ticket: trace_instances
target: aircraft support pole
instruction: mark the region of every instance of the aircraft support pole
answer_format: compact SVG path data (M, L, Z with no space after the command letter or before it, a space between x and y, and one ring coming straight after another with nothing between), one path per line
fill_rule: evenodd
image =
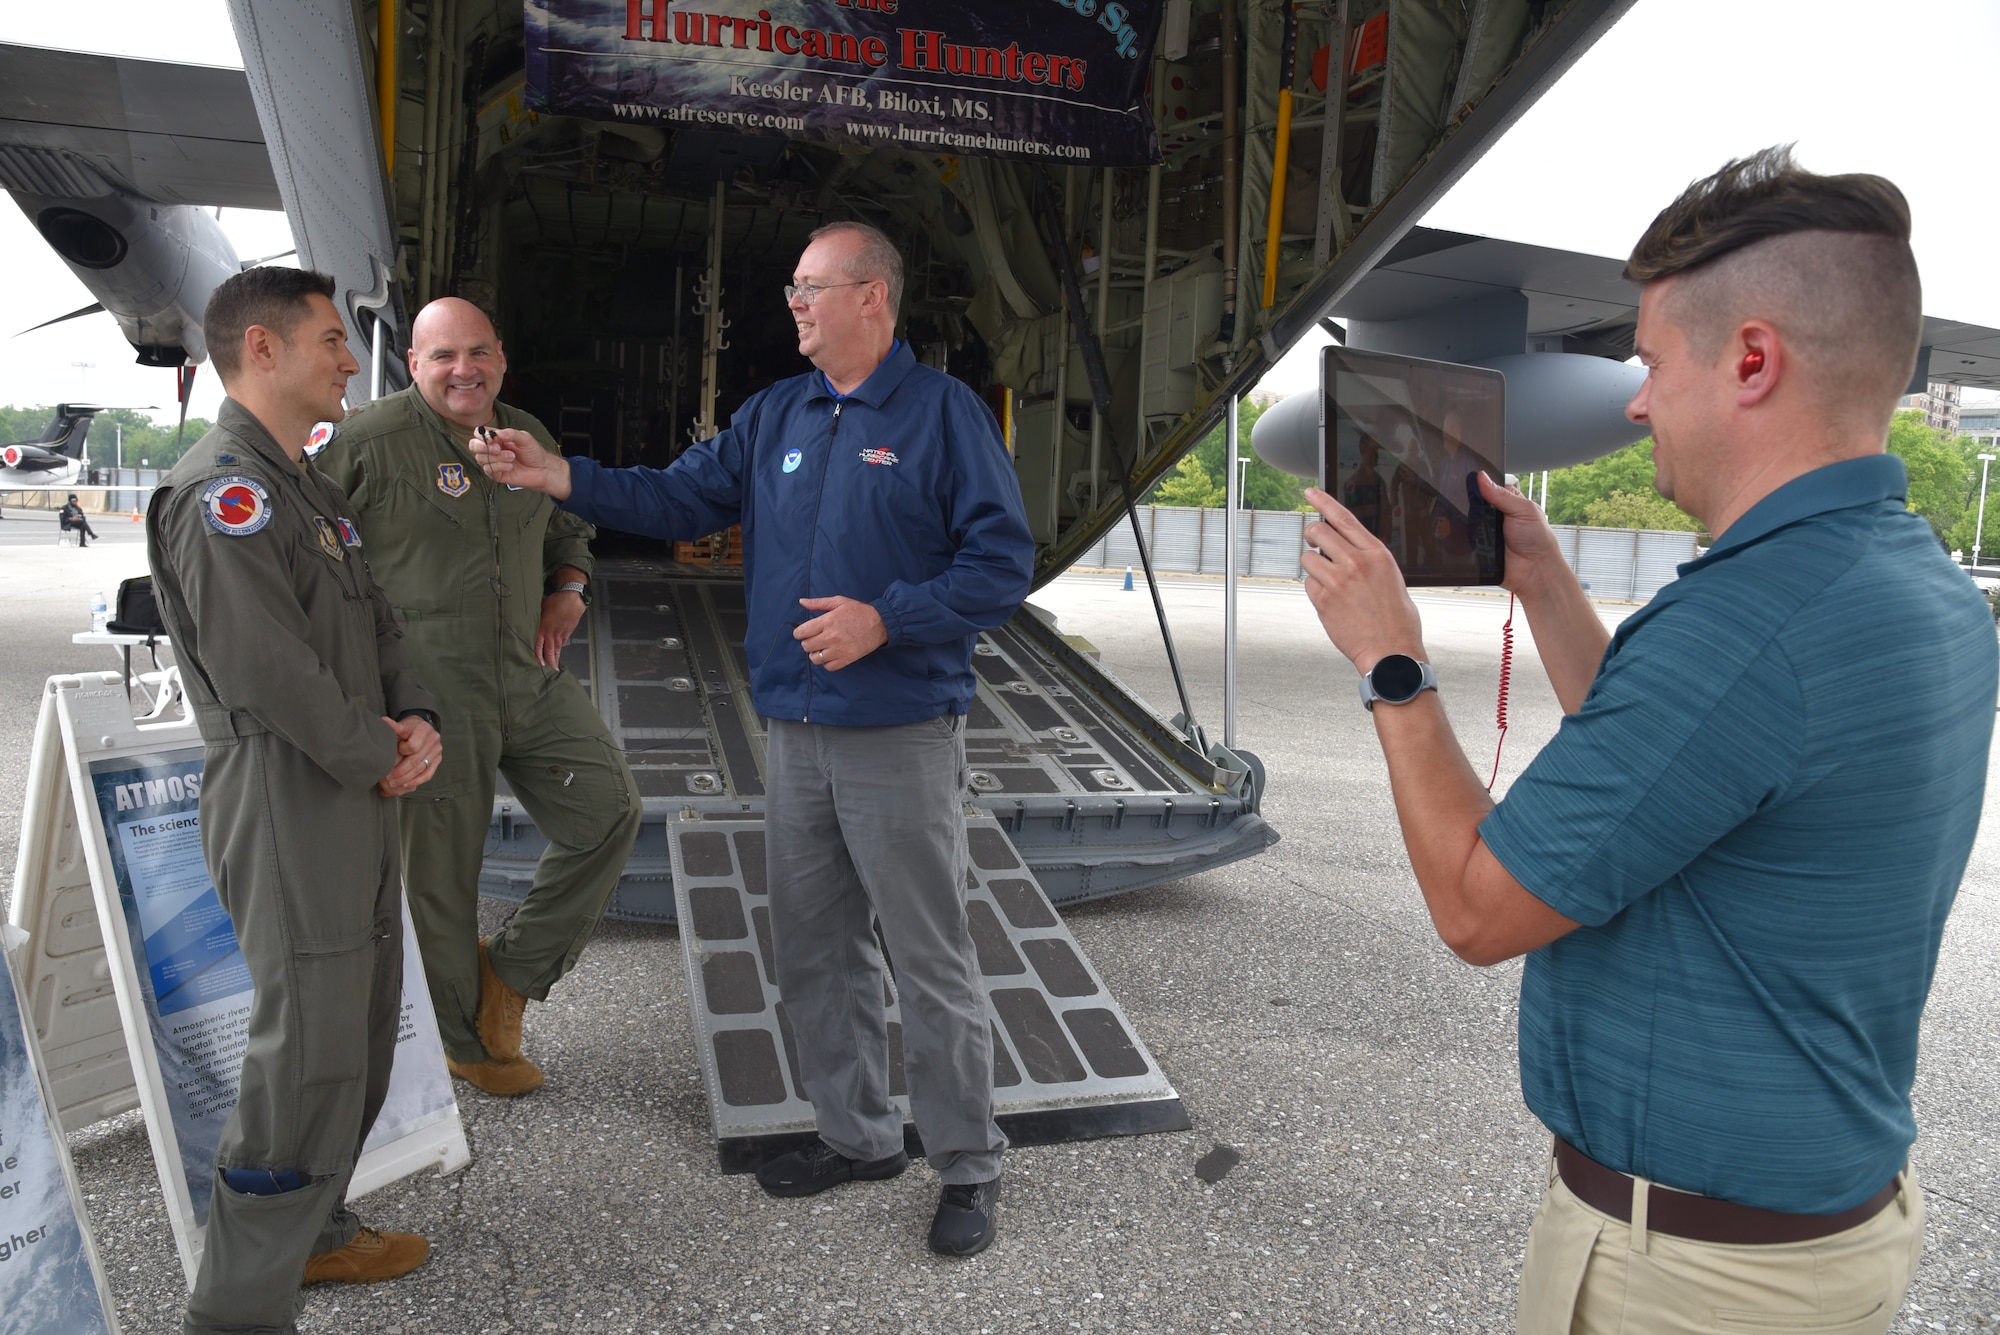
M1227 476L1225 496L1224 546L1223 725L1223 747L1233 750L1236 744L1236 683L1238 587L1239 567L1237 545L1241 499L1238 396L1231 393L1226 408L1225 453Z
M1145 320L1150 312L1158 255L1158 237L1163 167L1155 163L1149 170L1142 281L1141 322L1141 338L1137 357L1135 436L1133 454L1135 464L1141 463L1151 451L1145 397ZM1164 83L1166 63L1163 56L1156 54L1153 70L1153 83L1156 90Z
M1114 171L1108 168L1101 173L1102 194L1097 256L1099 262L1095 317L1095 331L1100 343L1105 335L1110 291L1112 247ZM1102 443L1106 426L1105 413L1093 407L1089 470L1089 512L1094 514L1098 506Z
M385 335L384 323L379 310L372 310L371 314L372 334L370 342L370 402L378 400L384 395Z

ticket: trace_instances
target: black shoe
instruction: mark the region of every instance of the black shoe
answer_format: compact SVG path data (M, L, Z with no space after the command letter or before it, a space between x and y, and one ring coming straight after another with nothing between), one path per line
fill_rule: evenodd
M948 1256L972 1256L984 1250L995 1237L1000 1178L972 1184L947 1184L943 1189L928 1239L931 1251Z
M908 1155L901 1151L874 1161L850 1159L817 1138L805 1147L778 1157L759 1168L757 1178L764 1190L771 1195L790 1198L810 1196L852 1180L870 1181L890 1179L900 1175L909 1165Z

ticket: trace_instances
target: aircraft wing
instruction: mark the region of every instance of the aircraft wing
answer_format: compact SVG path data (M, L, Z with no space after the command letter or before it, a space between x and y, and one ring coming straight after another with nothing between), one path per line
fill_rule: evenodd
M0 163L14 169L8 176L31 172L50 177L38 193L55 196L95 193L63 178L64 163L80 159L113 183L160 203L278 210L281 199L248 81L242 70L57 50L0 43Z
M1404 325L1433 338L1464 338L1466 326L1477 326L1505 346L1438 349L1420 355L1472 361L1510 353L1580 353L1623 360L1631 356L1638 308L1638 288L1621 277L1623 260L1447 231L1415 227L1330 310L1336 318L1380 326ZM1926 315L1913 392L1929 381L2000 390L2000 330ZM1520 346L1521 298L1525 298L1526 347ZM1496 304L1508 307L1506 319L1494 319Z

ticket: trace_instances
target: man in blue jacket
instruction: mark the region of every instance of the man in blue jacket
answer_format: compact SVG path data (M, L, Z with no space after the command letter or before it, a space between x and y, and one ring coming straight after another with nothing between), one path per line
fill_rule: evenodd
M993 1120L991 1031L965 912L964 719L975 690L970 656L978 633L1006 622L1028 592L1034 547L1010 459L991 413L965 384L920 364L894 332L904 275L894 244L874 227L844 221L814 231L785 292L811 370L748 399L727 430L689 450L668 469L605 469L587 459L562 459L515 430L472 445L474 456L497 481L542 490L591 523L667 539L689 539L742 522L749 621L746 649L755 704L768 723L767 869L778 985L798 1039L800 1074L815 1111L819 1140L760 1169L759 1182L775 1196L807 1196L848 1181L893 1178L907 1167L900 1116L890 1101L881 955L871 925L879 920L902 1002L906 1070L914 1122L944 1187L928 1241L940 1254L973 1255L993 1240L1003 1137Z

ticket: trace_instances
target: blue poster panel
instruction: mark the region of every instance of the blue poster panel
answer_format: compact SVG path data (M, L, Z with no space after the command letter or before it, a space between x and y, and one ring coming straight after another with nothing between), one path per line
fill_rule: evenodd
M208 875L200 840L199 803L203 764L200 749L97 761L90 765L91 784L101 817L154 1043L196 1220L205 1222L217 1145L234 1103L254 992L246 963Z
M4 951L0 951L0 1335L96 1335L110 1330L80 1210L35 1064Z
M1113 167L1148 165L1160 159L1145 87L1163 0L704 0L526 0L528 101L544 110L587 117L826 142L858 142L923 152L1032 159L1053 164Z

